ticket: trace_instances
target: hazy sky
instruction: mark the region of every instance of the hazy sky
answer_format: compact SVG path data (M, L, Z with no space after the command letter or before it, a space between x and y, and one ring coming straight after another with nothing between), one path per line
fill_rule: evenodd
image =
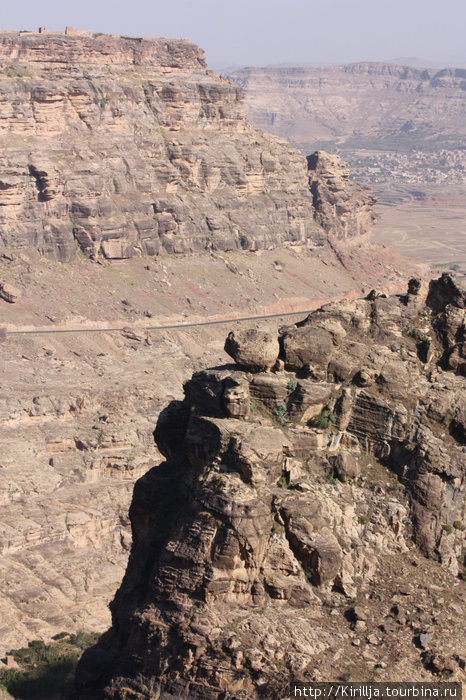
M36 29L40 24L52 29L62 29L68 24L78 28L108 33L189 38L204 49L209 65L263 65L286 62L348 62L362 60L386 60L401 57L420 57L438 65L449 64L466 65L466 0L234 0L96 0L1 0L0 29Z

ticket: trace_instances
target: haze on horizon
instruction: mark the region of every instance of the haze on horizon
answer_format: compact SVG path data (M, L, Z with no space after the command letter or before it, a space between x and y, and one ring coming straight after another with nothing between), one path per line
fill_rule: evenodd
M466 25L466 3L462 0L370 0L223 0L127 0L83 0L67 4L60 0L43 0L39 3L30 0L7 4L0 10L0 29L35 30L42 25L51 30L63 30L66 25L98 32L144 36L184 37L190 39L204 49L209 66L219 68L234 65L264 66L269 64L344 63L360 61L386 61L409 57L409 61L441 67L449 65L466 66L466 49L463 30Z

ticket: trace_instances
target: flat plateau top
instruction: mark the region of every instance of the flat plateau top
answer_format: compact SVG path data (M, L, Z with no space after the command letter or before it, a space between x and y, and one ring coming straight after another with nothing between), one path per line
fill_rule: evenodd
M155 64L173 67L193 68L206 67L203 51L187 39L172 39L157 37L135 37L111 35L71 29L67 32L37 31L0 31L0 60L27 63L86 63L90 64L106 62L113 64L117 63L148 64Z

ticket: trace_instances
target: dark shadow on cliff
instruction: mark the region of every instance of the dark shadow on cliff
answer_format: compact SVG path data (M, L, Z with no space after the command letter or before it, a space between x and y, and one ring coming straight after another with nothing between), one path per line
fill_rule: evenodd
M96 633L80 632L70 635L63 632L58 635L48 644L38 640L30 642L28 647L12 650L11 654L20 668L0 669L0 689L5 688L16 700L58 700L65 697L69 697L73 690L73 674L79 658L90 644L94 644L98 635Z
M76 663L76 659L68 658L61 660L43 669L37 669L31 672L19 670L2 671L0 677L0 689L3 687L15 698L19 700L53 700L53 698L60 698L65 689L67 678L74 668Z
M87 650L80 660L76 673L76 688L80 697L94 697L114 673L116 660L121 649L125 646L131 631L127 622L148 597L148 588L161 555L168 541L178 527L182 516L186 517L191 493L189 473L195 474L196 468L183 456L183 448L188 431L188 423L192 414L188 406L181 401L172 401L160 414L154 433L154 440L166 460L143 475L135 484L129 513L131 522L133 542L126 572L121 585L109 607L112 613L112 629L102 636L97 645ZM191 438L195 446L197 433L195 429ZM200 442L205 441L202 435Z

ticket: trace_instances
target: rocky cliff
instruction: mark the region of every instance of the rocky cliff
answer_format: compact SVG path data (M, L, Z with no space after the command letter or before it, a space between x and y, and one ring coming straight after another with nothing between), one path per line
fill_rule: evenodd
M374 240L388 245L400 252L417 258L443 271L450 269L464 278L466 271L466 247L463 233L465 224L466 122L465 99L466 69L423 69L384 63L358 63L338 66L281 66L261 68L247 68L231 73L229 78L244 90L245 107L253 125L288 139L306 155L320 148L340 155L349 166L354 179L371 187L378 197L381 219L374 231Z
M285 697L290 680L386 680L447 678L464 678L463 619L465 596L458 576L464 576L465 396L465 293L448 274L428 284L412 279L406 296L392 297L374 291L365 299L328 304L295 325L282 328L279 335L260 329L230 332L224 347L237 363L195 373L184 386L184 400L172 402L161 414L153 437L166 460L137 481L130 511L133 541L127 573L112 604L113 628L81 661L77 678L79 696L228 699Z
M357 240L364 240L372 228L375 218L373 207L376 202L376 198L370 194L367 188L349 180L349 171L338 156L328 154L323 151L317 151L307 158L310 176L309 183L313 199L315 220L329 233L331 239L341 239L346 241Z
M314 243L326 235L315 215L305 159L286 142L254 130L245 117L239 88L207 69L201 49L184 40L147 39L99 35L83 36L5 32L0 35L0 227L3 246L33 250L67 261L78 247L89 257L126 258L140 254L156 255L161 248L174 253L217 249L221 250L250 249ZM348 233L357 237L360 230Z
M412 146L430 151L437 147L458 149L465 143L464 97L466 70L450 68L441 70L425 69L382 63L356 63L340 66L247 68L232 73L230 78L244 90L246 108L253 124L258 127L287 138L308 153L324 142L395 151Z

